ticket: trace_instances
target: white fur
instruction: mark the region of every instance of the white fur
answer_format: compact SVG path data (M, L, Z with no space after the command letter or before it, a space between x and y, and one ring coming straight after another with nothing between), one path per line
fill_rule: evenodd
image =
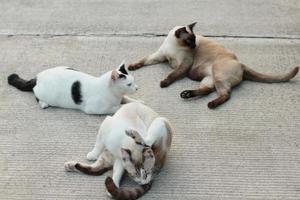
M101 125L97 136L96 143L92 151L88 153L87 158L89 160L96 160L102 152L106 149L113 155L115 162L113 166L113 181L118 188L122 176L124 172L124 168L122 165L122 155L121 150L122 148L129 149L137 148L137 146L132 138L125 134L125 130L132 129L138 131L143 138L146 144L150 146L156 142L162 140L160 148L164 148L165 142L168 135L168 131L166 127L167 119L158 116L158 114L148 107L142 104L138 103L130 103L125 105L116 113L111 118L110 116L105 119ZM152 180L150 176L146 181L140 184L145 184Z
M126 79L120 78L114 80L111 78L112 70L99 77L95 77L78 71L67 69L67 67L56 67L40 72L37 76L37 83L33 90L35 95L39 100L40 108L46 108L50 105L51 106L82 110L83 111L88 114L108 114L115 113L121 106L121 102L125 94L133 93L137 90L137 86L134 82L134 78L130 75L126 75ZM75 81L79 81L81 85L81 91L82 101L80 104L76 104L72 98L71 87ZM125 98L126 102L136 101L134 99ZM128 84L132 84L129 87Z

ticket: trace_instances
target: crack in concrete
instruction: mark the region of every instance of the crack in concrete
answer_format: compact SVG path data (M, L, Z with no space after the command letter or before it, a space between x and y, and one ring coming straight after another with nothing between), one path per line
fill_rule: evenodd
M41 37L45 38L64 37L145 37L149 38L156 37L165 37L169 34L161 33L135 33L111 33L105 34L107 33L99 34L83 34L73 33L53 34L30 34L32 33L24 34L1 34L0 32L0 36L9 37ZM233 38L254 39L283 39L300 40L300 36L269 36L249 35L221 35L207 34L203 34L204 37L219 38Z

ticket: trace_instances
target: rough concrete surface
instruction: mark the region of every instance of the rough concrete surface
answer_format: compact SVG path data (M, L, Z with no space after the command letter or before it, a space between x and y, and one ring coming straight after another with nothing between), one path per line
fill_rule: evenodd
M31 93L20 92L7 84L7 76L11 73L17 72L25 78L31 78L37 73L52 66L66 65L96 76L115 67L123 60L131 62L156 50L164 39L163 35L174 25L198 21L197 32L217 36L217 40L235 52L241 61L261 72L276 73L286 72L300 63L300 6L299 1L240 1L236 0L222 1L132 1L103 1L99 0L81 1L8 1L0 0L0 200L25 199L109 199L106 195L104 185L105 178L110 172L102 176L93 176L64 172L63 163L69 160L78 160L86 162L85 157L93 146L98 128L105 116L89 116L78 111L53 108L44 110L40 109ZM208 110L207 104L216 94L190 101L181 100L179 95L182 90L197 87L198 83L187 79L183 79L164 89L159 88L159 82L171 70L164 64L144 68L132 73L141 89L133 97L142 99L151 107L170 120L176 132L167 165L155 180L153 188L141 199L300 199L300 75L288 83L276 84L268 84L245 82L233 90L231 99L217 110Z

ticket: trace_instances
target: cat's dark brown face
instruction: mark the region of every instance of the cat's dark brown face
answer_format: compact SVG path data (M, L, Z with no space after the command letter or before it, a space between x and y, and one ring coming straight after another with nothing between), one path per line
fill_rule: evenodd
M196 37L194 33L193 32L193 27L194 27L196 23L193 23L189 25L178 29L175 32L175 37L176 37L178 41L181 46L185 46L189 48L194 49L196 46Z

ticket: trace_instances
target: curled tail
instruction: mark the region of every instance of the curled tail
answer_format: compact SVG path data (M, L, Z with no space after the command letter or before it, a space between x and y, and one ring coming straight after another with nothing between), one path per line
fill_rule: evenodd
M299 69L299 67L295 67L294 69L289 72L285 74L279 75L270 75L264 74L257 72L243 64L242 65L242 66L244 70L243 78L246 80L257 81L255 82L273 83L286 82L293 78L298 73Z
M33 91L34 86L35 88L36 83L36 79L32 79L28 81L25 80L21 78L16 74L12 74L8 76L8 83L13 86L22 91Z
M151 189L151 183L145 185L141 185L134 187L122 187L118 188L114 183L112 178L111 177L107 177L105 181L105 185L107 190L112 196L114 199L119 200L134 200L140 197L145 194L145 193Z

